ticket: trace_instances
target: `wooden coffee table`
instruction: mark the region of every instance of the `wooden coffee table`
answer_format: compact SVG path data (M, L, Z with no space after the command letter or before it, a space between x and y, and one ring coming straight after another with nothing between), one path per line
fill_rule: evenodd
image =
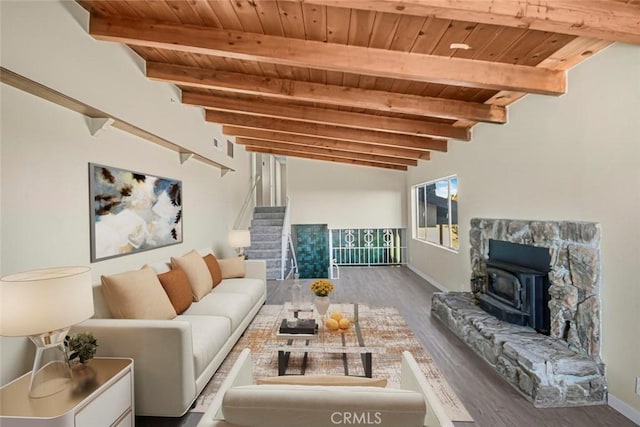
M368 331L362 329L359 319L360 314L358 304L332 304L329 312L337 310L342 312L344 317L349 318L352 322L349 329L340 332L328 330L324 325L323 320L310 303L296 314L301 318L315 318L319 326L317 334L279 334L279 327L283 319L293 317L293 309L290 303L285 303L274 325L272 339L266 347L278 352L278 375L287 375L290 356L292 352L304 353L300 375L304 375L309 354L342 354L343 365L345 375L349 375L348 355L359 355L362 361L365 377L372 378L372 354L385 351L380 347L366 346L365 339Z

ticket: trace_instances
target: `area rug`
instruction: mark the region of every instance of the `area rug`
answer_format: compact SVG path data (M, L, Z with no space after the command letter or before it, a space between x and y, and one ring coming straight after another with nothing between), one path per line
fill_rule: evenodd
M452 420L460 422L472 422L473 420L442 375L437 369L428 353L420 343L397 310L392 307L369 307L365 305L359 305L359 319L364 330L376 332L365 334L364 339L367 346L385 347L385 352L373 354L373 378L388 378L388 387L400 388L401 353L406 350L411 352ZM245 348L251 348L254 373L254 378L259 377L276 376L278 372L277 365L277 351L267 348L272 337L275 324L281 313L282 305L264 305L198 398L192 412L205 412L218 389L240 353ZM306 375L344 375L344 369L342 355L320 354L311 354L307 362ZM363 375L363 367L359 355L349 355L349 375ZM287 373L295 373L300 369L302 354L292 353Z

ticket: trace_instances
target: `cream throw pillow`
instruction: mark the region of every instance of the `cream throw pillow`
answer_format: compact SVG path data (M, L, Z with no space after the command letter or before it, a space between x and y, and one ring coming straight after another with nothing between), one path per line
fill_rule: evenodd
M268 384L310 385L323 386L359 386L382 387L386 387L387 383L387 379L377 379L364 377L321 375L317 376L309 375L284 375L286 376L264 377L256 379L257 385Z
M104 296L110 311L115 318L124 319L172 319L176 317L176 312L162 286L153 269L148 266L142 269L113 275L101 275L102 288Z
M234 258L220 259L217 260L222 274L222 279L235 278L241 278L245 277L245 261L243 257L239 256Z
M190 284L194 301L198 301L208 294L213 289L213 280L206 263L196 250L194 250L181 257L172 257L171 262L174 266L182 268L186 275Z

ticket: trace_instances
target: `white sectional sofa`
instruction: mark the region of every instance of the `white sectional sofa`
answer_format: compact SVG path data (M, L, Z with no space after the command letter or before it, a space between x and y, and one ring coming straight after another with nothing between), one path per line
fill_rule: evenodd
M133 358L135 362L135 411L137 415L154 416L181 416L188 410L266 300L266 266L264 261L245 260L245 277L225 279L197 302L193 302L187 310L170 320L114 318L105 299L102 283L94 285L94 317L74 327L71 332L92 332L99 343L97 356L124 356ZM167 262L152 265L157 274L169 269ZM203 256L206 250L199 250Z

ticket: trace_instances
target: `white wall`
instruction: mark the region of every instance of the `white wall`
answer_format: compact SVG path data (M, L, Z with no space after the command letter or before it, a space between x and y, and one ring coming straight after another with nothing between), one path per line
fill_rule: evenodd
M0 3L1 17L1 60L3 66L216 160L236 170L222 177L219 169L191 160L181 165L177 154L116 129L107 129L96 137L90 136L84 116L6 85L1 86L0 206L1 212L0 275L29 269L62 265L91 265L94 280L105 274L140 268L144 264L184 253L194 248L214 247L218 256L230 256L235 252L226 245L227 232L235 220L249 186L249 157L238 145L233 160L212 147L213 137L221 138L219 126L205 123L200 109L180 105L175 89L167 84L147 81L139 67L141 61L128 49L117 44L93 41L76 19L86 20L87 13L74 2L4 2ZM184 236L181 244L90 264L89 229L88 162L98 163L181 180L183 186ZM32 366L33 354L23 354L33 346L22 339L1 338L1 382L4 383Z
M460 251L455 253L413 240L410 244L410 264L449 290L469 290L470 267L469 252L469 220L475 217L558 220L580 220L600 222L602 232L602 355L605 362L610 393L640 411L640 396L635 394L635 377L640 375L640 287L638 277L640 228L640 47L615 45L569 71L567 94L558 98L530 95L509 108L509 123L502 126L481 124L474 127L472 142L454 142L447 154L434 153L432 162L409 171L408 186L453 174L458 174L459 193Z
M405 227L406 223L405 197L406 173L392 170L361 166L353 166L336 163L293 158L289 157L287 161L287 189L291 202L291 224L328 224L329 228L381 228L385 227L400 228Z

